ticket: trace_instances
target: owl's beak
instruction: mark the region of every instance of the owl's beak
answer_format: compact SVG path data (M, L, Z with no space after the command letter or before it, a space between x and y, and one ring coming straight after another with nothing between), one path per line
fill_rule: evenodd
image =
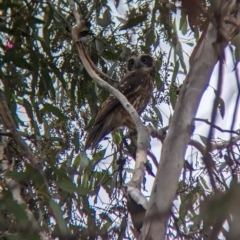
M140 62L136 62L138 63L135 63L135 68L139 69L142 65Z

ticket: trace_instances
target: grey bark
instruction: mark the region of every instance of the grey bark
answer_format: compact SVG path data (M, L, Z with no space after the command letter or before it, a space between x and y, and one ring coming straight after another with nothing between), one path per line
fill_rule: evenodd
M205 35L199 45L194 58L189 72L182 86L180 93L166 139L164 141L156 178L153 186L151 195L144 221L141 233L140 239L164 240L168 221L173 201L175 197L179 179L184 163L184 158L188 144L189 144L191 135L194 129L194 123L193 119L197 110L204 91L208 84L214 68L218 60L218 55L216 50L217 30L211 22L208 27ZM228 37L230 33L232 33L234 27L230 24L225 24L224 20L222 20L225 26L224 30Z

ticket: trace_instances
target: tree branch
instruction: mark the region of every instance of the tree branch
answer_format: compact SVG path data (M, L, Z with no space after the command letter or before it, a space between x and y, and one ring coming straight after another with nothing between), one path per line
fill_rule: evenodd
M165 139L169 126L164 127L160 129L155 129L150 123L147 127L149 131L151 136L154 138L156 138L162 142L163 142L164 138Z
M209 119L194 118L195 121L199 121L204 122L209 125L213 127L214 128L215 128L221 132L233 133L239 135L240 133L239 131L227 130L225 130L209 121L207 120Z
M193 120L199 105L200 100L205 89L208 83L214 67L218 60L219 56L214 45L217 40L218 30L210 23L202 40L196 47L195 56L192 60L191 68L182 86L166 138L164 139L160 162L148 206L140 239L147 239L164 240L167 224L171 211L172 203L175 197L179 178L184 164L184 158L187 147L191 139L190 138L194 129ZM224 22L224 26L225 34L229 35L232 31L233 25L228 25ZM227 46L225 40L223 40L223 46ZM236 5L239 9L239 4L235 0ZM157 215L157 217L153 219L151 216ZM237 17L239 17L239 13L238 11ZM223 20L225 16L221 16ZM229 16L232 13L228 12Z
M13 199L20 205L24 208L25 211L28 218L32 225L31 226L32 230L33 230L40 235L42 239L47 240L51 239L52 238L48 237L46 233L40 229L36 220L33 214L28 208L26 203L22 197L21 194L20 184L14 180L6 176L5 177L5 172L9 169L8 162L5 155L4 154L4 150L6 143L7 142L1 141L0 146L0 160L1 158L0 166L4 179L9 190L11 191Z
M43 172L41 168L40 163L36 158L29 147L23 140L20 134L17 130L17 128L11 114L10 110L9 110L7 102L5 98L4 92L1 89L0 92L0 114L4 123L5 127L10 131L15 142L21 147L23 156L27 159L29 160L33 167L39 171L43 178L45 182L46 186L48 186L47 181Z
M134 107L130 104L125 96L115 88L110 85L106 82L98 75L93 67L93 65L96 67L91 60L86 51L83 44L79 38L79 34L86 26L86 19L81 20L81 16L77 12L75 8L72 0L69 0L70 7L76 19L77 25L72 31L72 37L75 44L79 53L79 56L86 70L90 76L98 85L118 99L124 108L129 114L133 120L134 124L135 124L138 136L137 141L137 149L135 167L132 178L127 184L127 192L132 195L134 199L138 199L142 199L141 195L137 198L135 194L141 189L141 184L143 179L143 175L145 170L145 166L147 158L147 153L149 145L150 139L150 135L148 130L143 124L137 112ZM137 191L132 191L134 187ZM140 204L143 202L141 200Z

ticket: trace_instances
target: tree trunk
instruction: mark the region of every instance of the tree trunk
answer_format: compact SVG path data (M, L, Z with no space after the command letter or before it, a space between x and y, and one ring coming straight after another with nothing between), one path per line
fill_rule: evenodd
M199 42L197 47L194 52L194 57L193 57L189 72L181 88L179 97L175 108L173 117L171 121L169 131L163 145L160 162L158 168L157 175L153 187L147 211L145 216L140 239L165 240L165 233L173 201L175 197L179 179L183 166L185 153L194 129L194 124L193 119L197 111L202 95L208 84L214 68L218 60L218 55L216 50L217 30L211 22L206 31ZM224 23L225 33L228 35L233 31L233 25Z

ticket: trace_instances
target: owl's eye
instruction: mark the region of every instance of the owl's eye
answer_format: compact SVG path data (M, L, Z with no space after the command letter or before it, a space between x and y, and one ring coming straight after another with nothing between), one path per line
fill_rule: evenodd
M141 62L146 63L147 63L147 58L146 57L142 57L141 60Z
M134 62L132 58L130 61L129 59L129 65L132 67L134 64Z

